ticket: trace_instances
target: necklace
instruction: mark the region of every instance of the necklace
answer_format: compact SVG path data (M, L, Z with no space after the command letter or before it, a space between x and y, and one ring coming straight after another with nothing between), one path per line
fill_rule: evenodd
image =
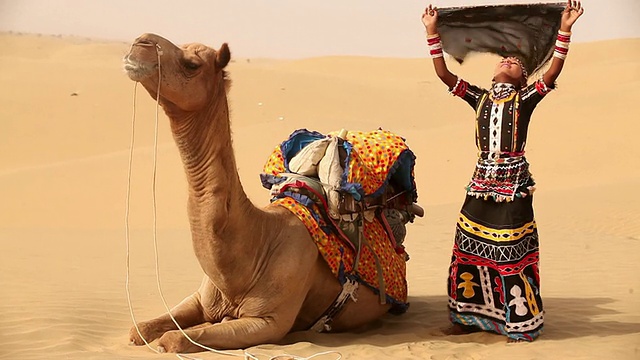
M491 89L492 96L494 100L502 100L510 96L511 94L512 93L516 91L515 87L513 84L507 83L494 83Z

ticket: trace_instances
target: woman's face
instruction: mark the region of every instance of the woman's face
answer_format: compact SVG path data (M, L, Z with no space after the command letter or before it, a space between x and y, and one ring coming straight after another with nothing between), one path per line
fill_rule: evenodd
M505 82L512 83L519 86L523 81L523 76L522 69L518 62L515 58L508 57L504 58L498 63L494 72L494 81L499 82Z

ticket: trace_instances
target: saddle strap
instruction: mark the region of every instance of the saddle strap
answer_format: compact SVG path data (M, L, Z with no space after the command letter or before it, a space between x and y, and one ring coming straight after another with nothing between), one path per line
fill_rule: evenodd
M368 247L375 261L376 267L379 294L380 304L386 304L386 286L384 278L383 270L378 256L370 244L368 240L364 235L364 212L361 213L357 221L358 227L358 241L356 257L354 261L353 274L357 274L360 258L362 248L362 244Z
M380 304L386 304L386 286L382 267L378 256L370 244L368 240L364 235L365 212L366 206L361 206L358 213L357 219L352 223L355 223L357 227L356 244L355 244L356 256L354 262L352 273L357 275L357 272L361 254L362 246L365 245L370 251L375 261L377 275ZM291 173L281 173L281 175L305 180L309 183L315 183L318 187L317 191L325 190L323 186L327 185L318 180L297 174ZM322 206L320 206L322 214L328 222L334 225L334 229L346 240L353 242L353 239L348 236L341 230L340 226L336 225L333 218L327 215ZM392 235L390 239L394 239Z
M357 281L347 278L343 285L342 290L334 302L316 322L311 326L310 330L321 332L326 332L331 331L331 323L333 322L333 318L342 310L346 303L350 298L355 302L357 302L356 293L359 286Z

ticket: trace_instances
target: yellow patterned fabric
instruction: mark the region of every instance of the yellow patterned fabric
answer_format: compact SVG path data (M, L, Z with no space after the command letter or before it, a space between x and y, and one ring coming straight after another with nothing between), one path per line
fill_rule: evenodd
M409 192L414 202L417 197L414 180L414 163L415 157L402 137L391 132L382 129L367 132L359 131L348 132L345 145L348 155L348 164L343 186L346 191L359 191L363 196L370 195L378 195L385 187L390 175L394 173L400 173L401 186ZM263 168L263 175L276 176L281 173L288 171L285 160L288 154L283 154L283 147L289 141L285 141L274 149ZM306 136L319 139L325 136L315 132L309 132L305 130L298 130L291 135L291 139L298 135ZM357 186L357 190L348 189L353 184ZM339 132L331 132L328 136L336 136Z
M531 221L520 227L513 229L492 229L472 221L462 214L460 214L458 221L458 226L462 229L469 233L491 241L500 242L508 242L521 240L524 237L533 233L536 228L536 224L535 221Z
M368 132L357 131L347 133L347 140L353 147L349 165L349 170L347 180L350 183L358 183L362 185L365 194L372 194L382 187L391 169L402 152L409 149L402 137L385 130L376 130ZM329 134L336 135L337 131Z
M276 175L287 171L286 170L284 164L284 160L280 144L276 146L276 147L268 159L263 168L263 173L271 175Z
M357 272L353 274L353 267L356 255L355 250L349 246L335 233L327 233L321 228L327 225L321 220L316 220L308 208L289 197L274 200L273 204L287 208L293 213L304 223L323 257L329 266L333 274L339 279L347 275L353 275L371 288L378 290L378 273L375 259L373 254L367 246L363 246ZM397 254L381 223L376 218L371 222L365 222L364 235L374 251L378 256L383 273L386 295L394 303L399 304L407 303L406 265L403 255ZM317 206L313 204L312 209L316 214L318 211Z
M293 213L305 224L318 248L334 275L343 283L347 277L355 279L375 290L385 292L387 301L406 308L407 293L405 256L404 247L398 245L387 233L385 226L377 216L371 221L364 221L364 236L367 240L362 247L357 269L354 269L357 253L354 242L341 236L345 235L336 231L336 222L323 215L328 212L325 206L311 200L308 196L276 187L273 203L288 209ZM414 179L414 167L415 157L402 137L382 129L367 132L359 131L349 131L340 144L346 155L343 161L344 172L340 185L340 191L351 194L357 200L367 196L376 197L385 192L389 183L399 192L405 191L407 205L417 200L417 194ZM264 166L261 180L266 188L274 190L273 186L281 183L287 175L279 175L290 172L289 161L304 148L315 141L337 136L340 132L333 132L326 135L303 129L293 132L289 138L275 148ZM295 184L292 186L305 188L305 184Z

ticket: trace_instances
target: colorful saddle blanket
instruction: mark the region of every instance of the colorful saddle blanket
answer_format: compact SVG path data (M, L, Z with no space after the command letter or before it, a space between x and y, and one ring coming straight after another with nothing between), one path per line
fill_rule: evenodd
M295 191L306 186L304 181L290 181L291 176L290 162L300 151L315 141L338 136L338 131L327 135L302 129L295 131L290 137L275 148L264 167L261 179L263 186L268 189L279 189L273 194L272 203L286 208L296 215L307 227L321 254L342 285L348 279L355 280L373 289L376 293L385 295L383 300L393 305L392 312L404 312L407 306L406 259L403 247L391 239L383 216L377 216L361 221L365 247L355 244L336 226L336 222L328 215L329 209L326 202L319 202L308 194L312 192L318 195L316 190L310 188L308 192ZM358 201L382 196L391 186L398 193L403 195L404 201L411 203L418 199L414 178L415 157L402 137L382 129L369 132L351 131L339 145L342 155L340 159L344 170L339 186L339 191L352 195ZM288 179L287 186L277 187Z

